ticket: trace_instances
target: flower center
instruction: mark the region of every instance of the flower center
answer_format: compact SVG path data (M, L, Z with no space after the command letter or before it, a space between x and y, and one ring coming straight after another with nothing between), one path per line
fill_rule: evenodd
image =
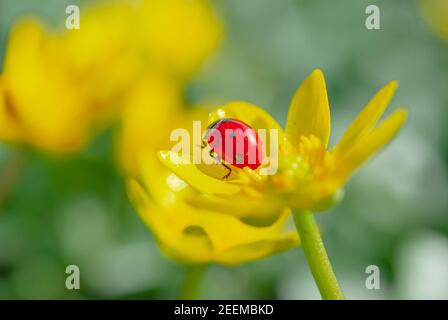
M325 147L317 137L312 135L308 136L301 136L298 147L292 151L280 156L279 163L279 169L277 174L273 176L271 180L275 187L285 192L293 192L307 187L313 182L317 180L323 179L332 167L333 163L333 157L331 153L327 151Z
M308 136L302 136L299 143L298 152L300 159L303 165L307 167L309 174L311 174L313 178L318 179L322 177L333 165L333 156L326 149L322 144L320 140L314 135Z

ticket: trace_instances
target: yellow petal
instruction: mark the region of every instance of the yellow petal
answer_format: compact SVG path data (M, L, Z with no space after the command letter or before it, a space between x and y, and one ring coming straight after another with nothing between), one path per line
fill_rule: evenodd
M191 196L187 196L185 200L191 205L200 209L214 210L215 211L225 213L236 217L248 223L258 225L272 224L273 220L277 219L279 215L284 207L284 203L276 197L269 197L265 195L261 199L257 199L244 195L234 195L227 197L199 194L195 194Z
M192 209L181 202L170 208L162 208L155 206L143 188L134 180L130 180L127 185L130 197L144 222L150 227L163 251L172 258L185 263L199 263L216 262L226 264L237 264L261 258L289 248L298 244L299 240L296 232L285 232L283 229L289 213L285 211L271 227L254 227L246 224L232 216L211 211Z
M247 187L240 184L231 183L209 177L201 172L202 177L194 177L194 179L204 179L204 184L207 188L205 193L197 192L198 188L204 188L200 186L195 187L194 183L190 184L181 178L181 173L177 172L173 173L170 168L164 167L156 157L157 154L148 150L138 155L139 161L139 177L146 189L153 199L154 202L161 206L166 207L172 206L181 201L199 210L207 210L219 212L234 216L241 220L253 225L271 225L273 221L277 220L284 207L284 203L278 198L264 196L259 198L255 198L247 195ZM216 194L212 194L210 186L219 183L212 188L224 187L229 190L238 190L238 194L232 193L226 194L219 189ZM241 187L246 191L243 195L240 191ZM174 161L178 161L173 157Z
M30 19L25 19L18 22L12 27L6 49L3 70L4 74L9 74L13 75L13 72L19 72L17 71L25 72L26 67L32 67L31 63L23 65L26 62L32 59L36 59L40 44L41 45L44 34L43 28L37 21Z
M143 221L146 223L153 233L159 245L164 253L168 256L178 261L188 263L206 263L211 261L213 257L213 249L210 239L200 226L196 225L191 218L189 212L183 208L176 209L158 207L155 203L150 200L149 196L141 186L134 180L129 180L127 184L129 197Z
M2 83L2 79L0 77L0 141L16 141L22 139L22 133L20 129L19 120L17 117L16 111L9 96L4 87Z
M75 81L72 74L67 71L69 67L61 46L57 46L53 38L48 35L40 24L32 20L24 20L16 25L12 29L5 54L5 65L3 77L4 84L17 116L20 120L23 133L27 141L42 148L56 152L64 152L76 150L86 141L91 118L91 114L86 112L85 108L86 102L84 93L75 89Z
M280 234L275 237L237 246L230 249L217 256L216 261L226 265L236 265L247 262L261 259L283 251L285 251L298 245L299 243L297 232L289 232L284 234Z
M240 190L240 187L211 177L199 170L199 168L188 159L170 151L161 151L159 154L159 158L164 165L195 189L204 194L227 195L237 194Z
M154 203L158 206L166 208L176 206L178 202L182 202L187 197L191 197L198 193L194 189L178 176L163 165L158 158L158 152L151 149L141 152L137 155L138 161L138 173L137 177L144 187L147 192L151 197Z
M182 114L180 85L170 77L157 73L147 75L136 83L125 100L123 110L121 116L121 127L118 145L118 155L122 168L129 174L135 174L138 172L136 155L142 150L159 150L169 148L169 141L170 131L175 123L174 119L176 114Z
M133 23L136 23L135 13L135 9L130 3L111 1L83 9L80 29L64 33L59 44L66 46L67 59L72 63L75 70L86 70L100 66L108 66L106 72L115 68L111 63L116 63L123 55L123 50L132 51L132 46L135 40L135 28ZM102 81L107 83L112 79L104 79L103 77ZM97 85L103 85L101 82Z
M318 69L313 71L309 77L303 82L296 92L291 102L287 118L286 127L286 138L293 146L297 145L301 136L306 136L313 135L317 137L326 148L330 134L330 112L325 82L324 76L321 70Z
M137 31L139 36L143 41L153 62L164 67L169 71L185 76L191 75L212 52L217 47L222 37L223 27L209 1L205 0L148 0L136 5L140 16L138 20L141 24Z
M382 88L355 119L348 128L335 148L335 154L343 153L359 139L367 135L385 111L398 86L396 81L392 81Z
M225 118L234 118L242 121L246 123L255 129L277 129L283 131L281 127L278 123L269 113L262 109L257 106L247 102L239 101L232 101L234 102L229 102L224 105L219 107L212 111L209 115L209 124L217 120Z
M215 259L222 263L226 260L226 263L232 264L236 264L263 257L274 253L273 249L284 250L290 247L280 246L278 247L269 245L285 238L290 239L289 243L291 247L298 244L298 237L296 232L289 233L284 231L285 224L289 216L289 212L284 212L273 225L266 227L256 227L249 225L230 215L218 213L210 211L203 211L193 210L197 214L196 221L209 236L214 250ZM236 249L234 257L230 255L230 250ZM253 245L263 243L263 247ZM240 250L247 245L246 251ZM260 249L260 253L255 251Z
M366 136L358 140L356 144L345 154L340 154L335 159L335 178L340 181L343 181L351 175L357 168L371 156L377 152L394 137L406 120L407 112L403 109L399 109L396 111L383 121Z
M108 112L107 117L114 117L116 110L121 104L119 98L130 88L137 77L137 73L144 67L142 60L138 58L135 46L137 41L136 32L138 28L135 24L138 20L136 10L131 3L123 1L109 1L86 8L82 11L81 28L75 32L67 31L57 38L57 46L64 49L64 58L70 66L70 72L74 71L72 77L81 77L82 81L77 82L78 90L85 90L95 101L91 104L92 110L103 109Z

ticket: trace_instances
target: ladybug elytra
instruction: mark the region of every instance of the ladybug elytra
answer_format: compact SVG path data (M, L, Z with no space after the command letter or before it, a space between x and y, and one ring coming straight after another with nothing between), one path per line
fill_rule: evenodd
M226 164L239 168L247 167L253 170L257 169L263 161L263 145L256 131L247 124L239 120L231 118L223 118L212 123L207 129L203 142L203 148L207 145L210 147L210 155L222 164L229 172L222 179L228 178L233 170Z

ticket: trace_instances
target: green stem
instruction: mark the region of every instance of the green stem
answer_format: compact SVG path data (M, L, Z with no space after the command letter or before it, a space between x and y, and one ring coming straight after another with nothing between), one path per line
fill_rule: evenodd
M332 267L325 249L320 233L312 212L308 211L293 211L293 215L296 226L306 258L317 286L323 299L328 300L342 300L344 297L332 268Z
M8 157L1 165L0 172L0 209L1 209L8 197L16 182L23 170L27 161L28 155L26 151L20 150L12 150Z
M199 265L197 266L189 266L187 267L185 276L181 292L181 299L188 300L193 300L198 298L201 284L204 275L207 268L207 265Z

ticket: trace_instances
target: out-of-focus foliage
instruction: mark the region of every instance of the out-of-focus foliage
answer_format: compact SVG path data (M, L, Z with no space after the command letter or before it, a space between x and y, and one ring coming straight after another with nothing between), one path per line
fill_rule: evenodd
M332 145L336 142L365 99L391 79L397 79L401 87L392 103L409 107L409 118L406 126L395 141L347 185L345 199L327 215L321 215L322 230L329 254L348 298L447 298L448 232L448 171L448 131L445 124L448 114L448 43L438 36L423 15L418 1L401 0L380 2L381 31L367 30L364 24L368 1L330 0L240 1L214 1L225 27L226 37L219 51L205 65L183 93L192 104L204 102L221 103L231 100L246 100L264 107L284 125L289 100L299 81L317 66L325 71L332 110ZM56 159L33 151L12 192L0 210L0 298L175 298L182 275L182 268L161 256L150 233L129 205L115 162L114 132L106 131L99 135L79 154L70 158ZM205 280L202 298L319 298L301 250L292 250L284 254L234 268L212 267ZM74 2L57 0L33 1L0 0L0 16L1 62L12 22L24 15L38 15L51 26L61 25L65 19L65 7ZM75 264L81 268L81 291L65 290L65 266ZM366 266L378 265L381 271L381 290L365 289ZM0 148L0 167L14 151L3 144ZM169 60L177 58L163 53L159 58ZM74 1L84 6L92 1Z

